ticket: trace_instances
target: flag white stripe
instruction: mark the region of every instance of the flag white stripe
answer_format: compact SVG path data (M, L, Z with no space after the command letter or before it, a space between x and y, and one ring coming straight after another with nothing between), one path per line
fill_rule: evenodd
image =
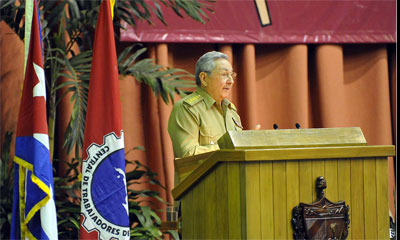
M55 204L53 196L53 190L51 185L50 187L50 192L51 196L49 201L40 209L41 225L44 232L45 232L49 239L53 240L54 239L58 239L57 224L57 220Z

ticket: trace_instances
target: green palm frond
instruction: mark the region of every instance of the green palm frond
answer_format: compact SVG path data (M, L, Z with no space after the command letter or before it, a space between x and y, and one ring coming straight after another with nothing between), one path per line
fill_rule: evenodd
M66 147L68 152L75 146L77 148L81 148L83 144L83 140L88 94L90 74L92 55L92 51L86 51L70 58L64 58L65 66L68 71L60 74L70 80L58 85L55 89L57 90L61 88L67 87L68 92L72 92L71 103L73 106L72 113L65 135L64 147ZM57 100L61 101L61 98Z
M69 153L73 147L77 147L76 151L83 146L83 141L84 131L86 112L87 101L88 89L88 84L86 84L81 81L72 81L66 83L70 85L68 91L72 92L71 103L73 106L72 112L68 126L66 130L65 137L64 147L66 147Z
M207 19L208 21L208 17L202 9L206 8L208 11L213 12L213 10L209 7L211 6L205 2L209 2L216 2L211 0L209 1L204 2L195 0L191 1L183 0L179 0L171 1L171 0L168 2L172 5L170 5L177 15L182 16L180 13L181 8L187 15L192 17L193 19L198 21L204 24L205 23L203 19L203 17Z
M115 8L115 16L114 25L117 32L124 28L121 24L121 20L131 26L136 26L138 21L142 22L146 22L151 25L153 24L153 15L157 17L164 25L168 25L164 18L163 8L170 8L179 16L183 18L184 16L183 12L191 18L204 24L208 17L204 10L211 12L213 12L210 3L214 3L216 0L201 0L203 1L195 0L153 0L152 2L141 0L131 0L127 1L116 1Z
M144 59L138 59L147 49L143 47L137 50L133 53L131 53L133 49L137 44L124 49L124 51L119 55L118 59L119 73L123 75L130 75L135 77L137 81L145 83L151 87L156 97L161 96L165 103L169 103L169 98L173 103L175 92L181 95L185 95L184 89L195 87L194 75L182 69L172 68L165 68L165 66L155 64L153 59L146 58Z

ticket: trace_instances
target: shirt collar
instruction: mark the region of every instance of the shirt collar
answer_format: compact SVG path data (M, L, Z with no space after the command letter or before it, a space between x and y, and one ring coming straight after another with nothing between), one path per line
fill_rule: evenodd
M197 86L196 91L204 100L206 104L207 108L207 109L211 108L212 105L216 102L205 90L200 87L198 87Z
M204 100L208 109L216 102L203 88L197 86L196 91ZM235 106L227 99L223 99L222 104L227 106L236 110Z
M225 98L224 100L223 98L222 104L225 105L229 108L234 109L236 112L237 110L234 104L232 104L229 100Z

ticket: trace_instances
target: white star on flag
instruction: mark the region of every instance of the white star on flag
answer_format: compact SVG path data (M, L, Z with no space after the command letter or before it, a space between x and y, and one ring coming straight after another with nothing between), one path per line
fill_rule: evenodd
M43 96L45 99L46 101L46 94L45 81L45 77L43 68L33 63L33 67L34 65L35 72L39 80L39 83L34 86L33 91L33 97L38 97Z
M33 64L35 71L36 74L39 80L39 83L36 84L33 89L33 97L38 97L43 96L46 101L45 77L43 68L38 65L34 63ZM45 145L48 150L49 148L49 142L48 135L46 134L34 133L33 136L36 140L40 141L43 145Z

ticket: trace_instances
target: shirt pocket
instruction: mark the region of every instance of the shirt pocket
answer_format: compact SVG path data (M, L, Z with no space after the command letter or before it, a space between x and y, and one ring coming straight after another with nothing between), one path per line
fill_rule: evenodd
M214 129L210 128L200 128L199 141L200 145L204 146L205 145L210 145L217 144L218 136L218 135Z

